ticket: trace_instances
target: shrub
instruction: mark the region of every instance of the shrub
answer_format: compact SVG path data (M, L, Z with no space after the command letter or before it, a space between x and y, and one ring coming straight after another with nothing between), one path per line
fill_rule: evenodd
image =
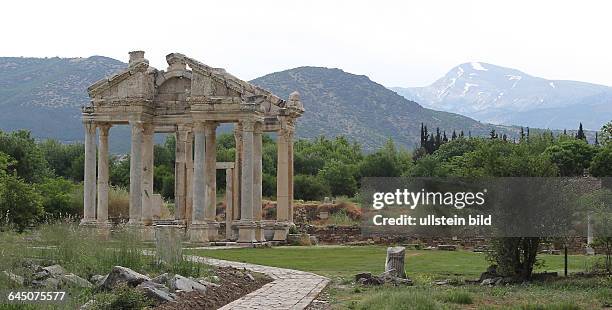
M83 201L78 202L73 199L78 190L78 187L70 181L60 177L48 178L43 183L36 185L36 188L42 197L42 205L46 213L55 218L68 215L78 215L82 209Z
M314 176L308 175L296 175L294 178L294 196L296 199L311 200L322 200L324 197L329 195L330 191L326 184L322 182Z
M42 196L36 191L34 187L15 175L8 174L4 176L0 176L0 223L10 225L14 225L18 231L22 231L29 226L36 223L42 218L44 211L42 204Z

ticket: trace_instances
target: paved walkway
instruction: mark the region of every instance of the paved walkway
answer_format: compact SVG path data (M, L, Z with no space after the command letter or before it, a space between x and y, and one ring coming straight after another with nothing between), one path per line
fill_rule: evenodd
M210 265L221 267L233 267L239 269L246 269L254 272L266 274L274 280L259 289L249 294L222 307L223 310L232 309L305 309L318 295L326 286L330 282L328 278L311 273L289 269L273 267L208 258L196 256L187 256L190 260Z

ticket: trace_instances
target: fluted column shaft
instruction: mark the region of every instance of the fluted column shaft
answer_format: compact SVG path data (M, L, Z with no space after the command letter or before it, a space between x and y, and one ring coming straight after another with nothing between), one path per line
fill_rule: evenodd
M130 123L131 127L131 144L130 167L130 194L129 217L130 215L129 223L132 224L137 225L141 224L142 214L142 153L143 131L143 122L135 121Z
M84 212L82 222L83 224L94 222L96 217L96 138L96 123L89 121L84 122L85 132L85 151L84 174Z
M289 203L288 199L289 195L289 182L288 178L289 174L288 159L288 155L287 130L282 130L278 132L277 141L277 221L282 222L287 222L289 219Z
M204 223L206 218L205 213L206 194L205 189L206 182L205 169L205 138L204 127L202 123L197 123L194 128L194 162L193 185L193 201L192 224L200 224Z
M187 132L180 129L176 131L175 160L175 220L186 220L186 189L185 185L186 181L186 173L185 169L186 161L185 154L186 156L186 146Z
M261 123L256 123L253 133L253 153L252 157L253 163L253 211L254 219L257 223L256 236L257 241L261 242L266 241L264 235L262 219L263 221L262 206L262 132Z
M205 201L205 217L208 222L216 222L216 133L217 123L208 122L204 124L205 142L205 163L204 167L205 171L206 192Z
M288 154L287 158L288 162L288 193L289 215L289 222L293 225L294 213L294 208L293 204L294 196L294 154L293 139L294 133L292 129L288 133L287 142Z
M97 219L98 223L104 224L108 223L108 206L109 184L109 136L110 124L99 125L100 130L99 135L98 163L97 202Z
M142 220L143 224L148 225L152 224L152 218L153 214L152 209L152 203L154 172L154 126L151 124L146 124L143 129L142 158L143 156L142 169L143 176L142 179Z

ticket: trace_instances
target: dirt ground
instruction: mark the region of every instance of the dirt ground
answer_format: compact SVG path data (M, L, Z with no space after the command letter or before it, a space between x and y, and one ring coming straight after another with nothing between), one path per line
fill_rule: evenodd
M155 308L159 310L182 309L217 309L258 289L267 283L273 281L269 277L259 274L250 273L246 271L233 268L215 268L215 274L220 278L219 287L209 287L205 293L196 291L190 292L181 292L177 294L178 297L176 302L171 302L162 304ZM249 277L250 274L253 278Z

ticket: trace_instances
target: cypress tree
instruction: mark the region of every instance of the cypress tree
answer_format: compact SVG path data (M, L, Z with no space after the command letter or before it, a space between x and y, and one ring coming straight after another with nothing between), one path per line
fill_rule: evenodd
M580 122L578 131L576 135L576 139L584 140L584 141L588 140L586 138L585 132L584 134L582 123L581 124Z

